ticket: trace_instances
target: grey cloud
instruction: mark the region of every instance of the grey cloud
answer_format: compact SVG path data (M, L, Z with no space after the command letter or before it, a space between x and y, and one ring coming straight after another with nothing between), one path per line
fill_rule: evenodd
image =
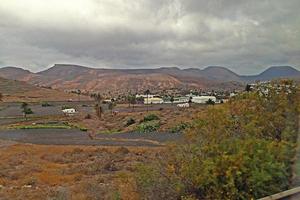
M19 5L22 0L2 0L0 7L0 39L5 42L0 43L0 61L2 66L9 65L23 66L29 69L37 71L45 68L54 63L76 63L96 67L119 68L137 68L167 66L192 67L204 67L208 65L220 65L228 67L238 73L245 74L251 74L259 72L271 65L290 64L300 69L299 61L300 41L300 15L298 11L300 2L296 0L285 1L277 0L258 0L248 1L226 0L161 0L157 1L149 0L138 1L124 0L91 0L87 1L81 0L47 1L28 0L26 4ZM19 12L27 8L29 13Z

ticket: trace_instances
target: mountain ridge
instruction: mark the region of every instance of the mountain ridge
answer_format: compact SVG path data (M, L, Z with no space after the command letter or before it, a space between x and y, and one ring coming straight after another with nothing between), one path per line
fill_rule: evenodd
M219 66L208 66L203 69L195 68L189 68L181 69L177 67L167 67L144 69L114 69L94 68L70 64L55 64L55 65L45 70L35 73L20 68L12 67L8 67L0 68L0 76L10 79L14 79L28 82L37 85L48 86L59 89L65 89L69 90L76 89L95 91L102 91L119 90L124 92L129 90L140 91L149 88L153 90L161 90L173 88L184 88L188 89L199 88L212 88L210 87L222 88L225 84L235 83L231 85L242 85L248 82L259 80L268 80L276 78L300 78L300 72L296 69L290 66L274 66L270 67L259 74L250 76L242 76L232 71L225 67Z

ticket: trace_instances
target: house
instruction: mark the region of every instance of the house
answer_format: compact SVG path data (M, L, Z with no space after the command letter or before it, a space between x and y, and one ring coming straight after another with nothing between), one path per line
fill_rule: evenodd
M185 103L189 102L189 99L191 98L187 97L175 97L174 100L173 104L174 103Z
M163 99L158 97L153 97L149 98L145 98L144 100L144 104L160 104L164 103Z
M67 109L63 109L62 112L66 115L74 115L76 112L77 111L73 108L69 108Z
M136 98L147 98L147 97L149 98L153 98L155 96L151 94L145 95L147 94L136 94Z
M205 104L209 99L215 102L216 102L216 97L214 96L193 96L191 101L194 103Z
M177 107L182 108L189 108L190 107L189 103L184 103L182 104L177 104Z

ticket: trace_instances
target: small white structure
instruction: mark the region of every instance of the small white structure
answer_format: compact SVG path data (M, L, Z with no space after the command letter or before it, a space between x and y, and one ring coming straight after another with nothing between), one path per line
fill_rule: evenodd
M189 103L184 103L182 104L177 104L177 107L182 108L189 108L190 107Z
M145 98L144 100L144 104L160 104L164 103L163 99L158 97L154 97L150 98Z
M145 94L136 94L136 98L141 98L139 97L146 98L147 98L147 95ZM148 98L152 98L156 95L149 94L148 93Z
M67 109L63 109L62 112L67 115L73 115L77 112L76 111L74 108L71 108Z
M216 97L214 96L193 96L192 98L192 102L194 103L205 104L209 99L213 101L214 102L216 102Z
M174 100L173 104L174 103L185 103L189 102L189 97L175 97Z

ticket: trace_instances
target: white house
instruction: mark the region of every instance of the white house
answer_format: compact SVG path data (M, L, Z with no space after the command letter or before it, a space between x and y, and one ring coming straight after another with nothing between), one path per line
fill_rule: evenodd
M189 103L184 103L182 104L177 104L177 107L182 108L189 108L190 107Z
M139 97L147 98L147 95L143 94L136 94L136 98L141 98ZM155 95L149 94L148 93L148 98L153 98L154 96Z
M144 100L144 104L160 104L164 103L163 99L158 97L154 97L150 98L145 98Z
M62 112L67 115L72 115L76 113L76 110L74 108L71 108L67 109L63 109Z
M205 104L209 99L215 102L216 102L216 97L214 96L193 96L192 98L192 102L194 103Z
M185 103L189 102L189 97L175 97L174 100L173 104L174 103Z

